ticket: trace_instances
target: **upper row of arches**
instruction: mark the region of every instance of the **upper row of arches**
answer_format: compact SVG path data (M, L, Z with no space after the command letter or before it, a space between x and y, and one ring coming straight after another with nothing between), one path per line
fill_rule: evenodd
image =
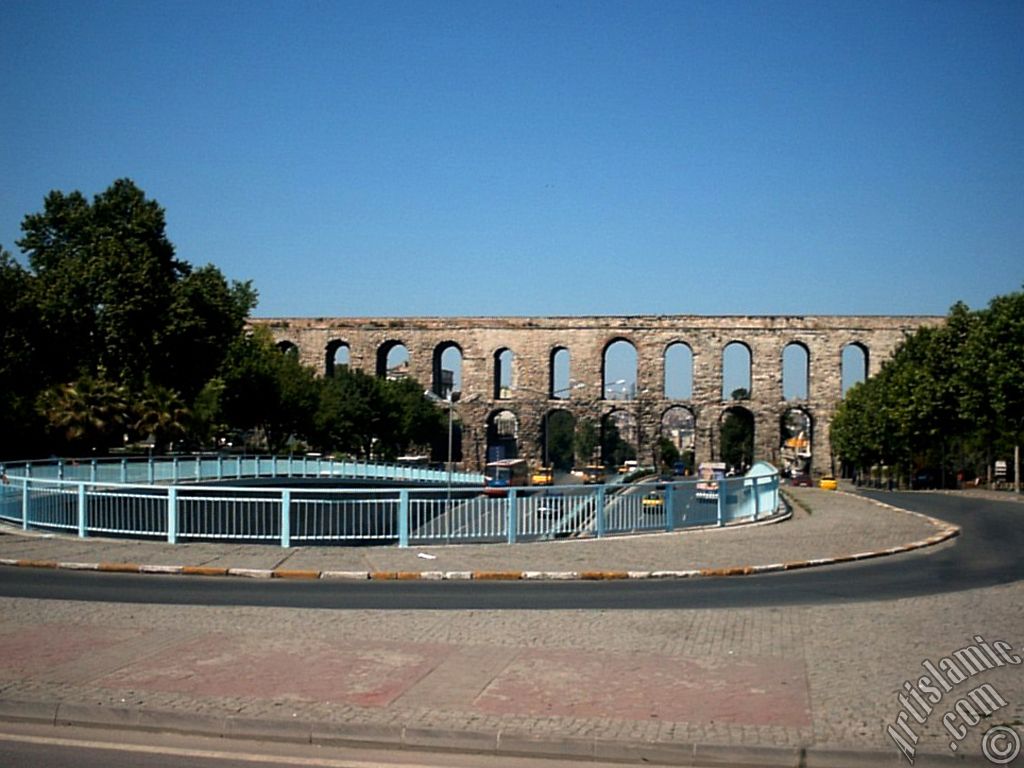
M569 399L579 390L584 396L612 400L630 400L647 395L682 401L693 399L694 361L691 346L681 341L668 344L663 352L664 377L659 391L637 388L638 363L636 347L627 339L615 339L606 346L602 358L600 382L573 378L570 350L564 346L554 346L549 353L546 391L538 391L519 385L515 374L516 356L512 348L502 347L492 353L492 396L494 400L510 399L516 390L556 400ZM753 356L750 347L739 341L727 343L722 351L722 400L742 399L756 395L752 372ZM810 398L811 356L808 347L799 341L792 341L783 348L781 394L783 400L806 400ZM462 389L462 349L456 342L446 341L434 347L430 388L441 397ZM867 377L869 358L868 348L860 342L851 342L842 348L839 361L842 393ZM388 340L376 349L375 373L382 377L399 378L409 374L409 350L400 340ZM351 353L348 343L334 339L325 347L324 374L330 376L339 368L350 365ZM277 345L284 350L298 350L292 342L282 341Z

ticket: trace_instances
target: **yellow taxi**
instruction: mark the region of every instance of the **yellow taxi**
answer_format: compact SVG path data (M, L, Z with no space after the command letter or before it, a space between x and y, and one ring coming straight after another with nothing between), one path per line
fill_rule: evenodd
M549 486L553 485L553 468L541 466L536 468L531 475L531 485L538 486Z
M837 490L838 486L836 478L829 476L825 476L820 479L819 484L819 489L830 490Z
M651 491L644 496L642 500L642 506L644 510L652 512L661 510L664 505L664 498L661 492L655 491Z

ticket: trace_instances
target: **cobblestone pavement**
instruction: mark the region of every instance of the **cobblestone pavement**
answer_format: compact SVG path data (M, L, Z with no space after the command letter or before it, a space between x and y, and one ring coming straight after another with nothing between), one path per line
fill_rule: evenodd
M352 736L390 743L409 736L425 744L494 747L493 734L511 751L529 751L530 744L560 753L601 754L656 758L675 763L705 747L751 764L780 760L782 764L899 764L905 761L885 727L897 724L903 683L919 679L925 660L937 664L968 645L1003 640L1024 656L1024 586L1018 584L905 600L821 606L716 610L376 611L140 605L0 598L0 716L35 713L74 721L105 712L111 721L187 729L199 718L236 723L239 731L263 732ZM744 564L897 544L929 535L927 521L874 505L856 497L801 490L802 508L787 522L763 527L616 540L512 546L434 548L429 551L461 568L490 567L513 559L537 568L641 568ZM1005 664L983 672L945 694L924 723L909 721L918 740L918 765L945 762L925 755L970 756L980 766L982 733L998 724L1024 734L1024 666ZM95 559L94 546L110 557L180 558L181 547L0 535L0 555ZM952 738L941 716L985 682L1007 703L960 740ZM264 568L270 559L314 558L318 553L185 544L198 563L250 556ZM333 565L394 568L417 565L416 551L376 548L371 552L327 552Z

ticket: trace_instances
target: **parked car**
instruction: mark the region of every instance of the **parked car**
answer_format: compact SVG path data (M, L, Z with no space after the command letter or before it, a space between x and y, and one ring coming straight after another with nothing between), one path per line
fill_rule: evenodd
M819 488L826 490L837 490L838 486L837 480L833 477L829 476L826 476L821 478L819 482Z
M789 480L789 484L794 487L813 487L813 483L810 475L805 473L792 475Z

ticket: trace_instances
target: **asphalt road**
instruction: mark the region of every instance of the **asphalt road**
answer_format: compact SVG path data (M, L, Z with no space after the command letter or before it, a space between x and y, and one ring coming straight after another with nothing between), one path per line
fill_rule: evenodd
M267 606L327 609L646 609L805 605L912 597L1002 584L1024 579L1024 559L1020 558L1024 534L1019 522L1024 509L1019 503L972 500L939 494L877 494L873 496L905 508L923 512L962 526L962 535L951 542L914 553L847 564L744 577L594 582L359 582L264 580L121 574L0 567L0 596L135 603Z

